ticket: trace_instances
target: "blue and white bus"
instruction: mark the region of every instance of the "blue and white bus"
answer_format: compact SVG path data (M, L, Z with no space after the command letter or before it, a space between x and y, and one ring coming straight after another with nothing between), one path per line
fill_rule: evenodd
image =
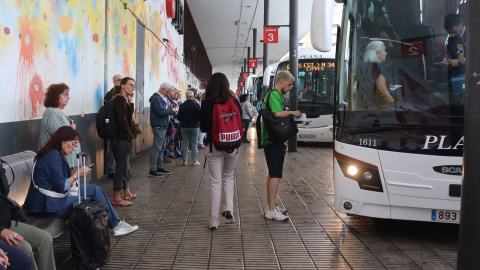
M298 125L297 141L312 142L333 142L333 109L335 76L335 51L323 52L318 51L312 48L300 48L298 58L298 92L298 110L306 114L307 121ZM284 70L289 70L289 57L287 56L280 60L278 64L277 73ZM289 94L285 95L285 103L289 105Z

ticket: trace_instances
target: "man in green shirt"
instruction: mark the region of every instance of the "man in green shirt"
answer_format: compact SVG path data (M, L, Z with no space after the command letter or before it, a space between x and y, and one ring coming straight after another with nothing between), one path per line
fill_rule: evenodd
M286 209L277 206L276 201L280 179L282 178L283 166L286 149L286 143L282 144L274 144L270 141L268 132L262 122L262 136L261 140L263 145L268 169L269 173L266 186L267 190L267 204L265 211L265 218L280 221L285 221L289 218L286 214ZM281 71L276 76L275 81L275 85L268 95L268 101L271 112L274 117L286 117L291 114L296 117L301 117L301 111L284 111L283 95L287 93L292 89L294 78L292 74L287 71ZM266 101L263 106L266 107Z

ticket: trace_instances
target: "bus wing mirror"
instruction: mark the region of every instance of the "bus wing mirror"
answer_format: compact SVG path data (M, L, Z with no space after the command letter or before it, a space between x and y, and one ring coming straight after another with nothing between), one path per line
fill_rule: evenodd
M311 37L312 45L315 49L319 51L326 52L330 51L332 46L332 37L333 17L333 13L335 5L335 0L314 0L312 5L311 24Z
M265 88L268 88L269 87L270 77L271 73L273 69L271 66L268 66L265 70L263 76L263 84Z

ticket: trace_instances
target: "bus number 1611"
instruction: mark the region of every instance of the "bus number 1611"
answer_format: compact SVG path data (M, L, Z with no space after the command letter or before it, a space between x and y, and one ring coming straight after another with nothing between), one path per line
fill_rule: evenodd
M374 147L378 146L376 145L376 141L375 139L371 140L373 139L359 139L359 145L362 146L367 146Z

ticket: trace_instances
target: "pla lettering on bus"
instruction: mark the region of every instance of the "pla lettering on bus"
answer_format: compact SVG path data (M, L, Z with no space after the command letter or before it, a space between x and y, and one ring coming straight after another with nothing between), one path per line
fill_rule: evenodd
M448 146L445 145L445 140L447 137L447 135L442 135L438 136L434 135L426 135L426 138L424 146L422 149L430 149L435 146L439 147L435 149L444 150L451 150L449 149L455 150L461 148L463 148L463 144L464 138L463 135L460 140L456 143L454 147L452 149L452 145ZM440 141L439 139L440 136Z

